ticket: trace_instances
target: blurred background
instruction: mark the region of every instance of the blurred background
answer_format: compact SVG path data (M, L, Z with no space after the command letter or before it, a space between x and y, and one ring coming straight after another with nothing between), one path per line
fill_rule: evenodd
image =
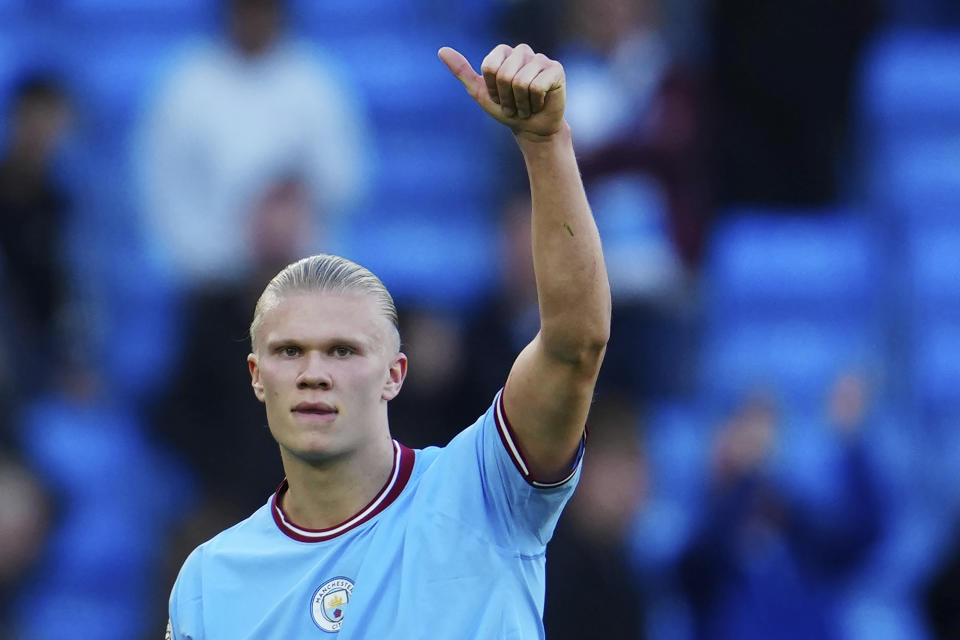
M272 0L0 0L0 639L158 639L166 622L166 601L177 571L191 548L263 505L282 477L279 458L248 384L246 332L256 297L274 271L307 252L339 252L378 272L397 299L411 375L390 410L394 437L412 447L445 442L487 408L517 352L537 331L525 174L510 136L478 110L434 55L442 44L463 50L476 67L495 42L525 42L565 63L568 79L568 120L605 248L615 300L612 338L598 388L583 479L548 551L547 637L670 640L832 639L919 640L960 637L960 5L950 0Z

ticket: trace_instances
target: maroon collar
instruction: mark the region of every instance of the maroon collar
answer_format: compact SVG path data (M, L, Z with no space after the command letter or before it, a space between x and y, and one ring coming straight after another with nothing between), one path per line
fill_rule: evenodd
M394 458L392 470L388 480L373 499L357 513L345 521L332 527L323 529L309 529L298 526L292 522L281 506L281 496L290 488L285 478L271 499L271 511L277 527L287 536L300 542L319 542L332 539L365 523L387 508L401 493L410 477L415 459L415 452L393 440Z

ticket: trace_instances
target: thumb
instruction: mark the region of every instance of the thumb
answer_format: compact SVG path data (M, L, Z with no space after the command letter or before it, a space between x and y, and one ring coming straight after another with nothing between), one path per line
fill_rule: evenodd
M481 77L474 70L467 59L458 51L448 46L443 46L438 52L438 56L442 62L446 65L450 72L462 82L469 92L475 85L476 80Z
M458 51L450 47L444 46L438 52L438 56L444 63L450 71L464 86L471 97L486 110L489 110L490 99L486 91L486 85L482 76L475 71L467 59Z

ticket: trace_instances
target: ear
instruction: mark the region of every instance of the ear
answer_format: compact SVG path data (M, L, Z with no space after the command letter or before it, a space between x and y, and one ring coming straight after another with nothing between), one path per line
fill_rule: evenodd
M248 355L248 365L251 376L251 382L255 395L259 401L264 402L265 398L265 392L260 377L260 373L257 356L252 353Z
M382 399L386 401L390 401L399 393L406 375L407 369L407 357L403 352L398 352L394 358L388 371L388 378L382 394Z

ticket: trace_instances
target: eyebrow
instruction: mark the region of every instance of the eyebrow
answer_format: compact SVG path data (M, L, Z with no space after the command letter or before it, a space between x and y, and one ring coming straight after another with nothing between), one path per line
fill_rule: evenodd
M356 337L337 336L323 340L320 344L330 347L339 345L348 346L360 349L368 346L368 341L356 338ZM271 350L286 346L302 346L313 341L297 337L278 337L266 341L265 345L268 350Z

